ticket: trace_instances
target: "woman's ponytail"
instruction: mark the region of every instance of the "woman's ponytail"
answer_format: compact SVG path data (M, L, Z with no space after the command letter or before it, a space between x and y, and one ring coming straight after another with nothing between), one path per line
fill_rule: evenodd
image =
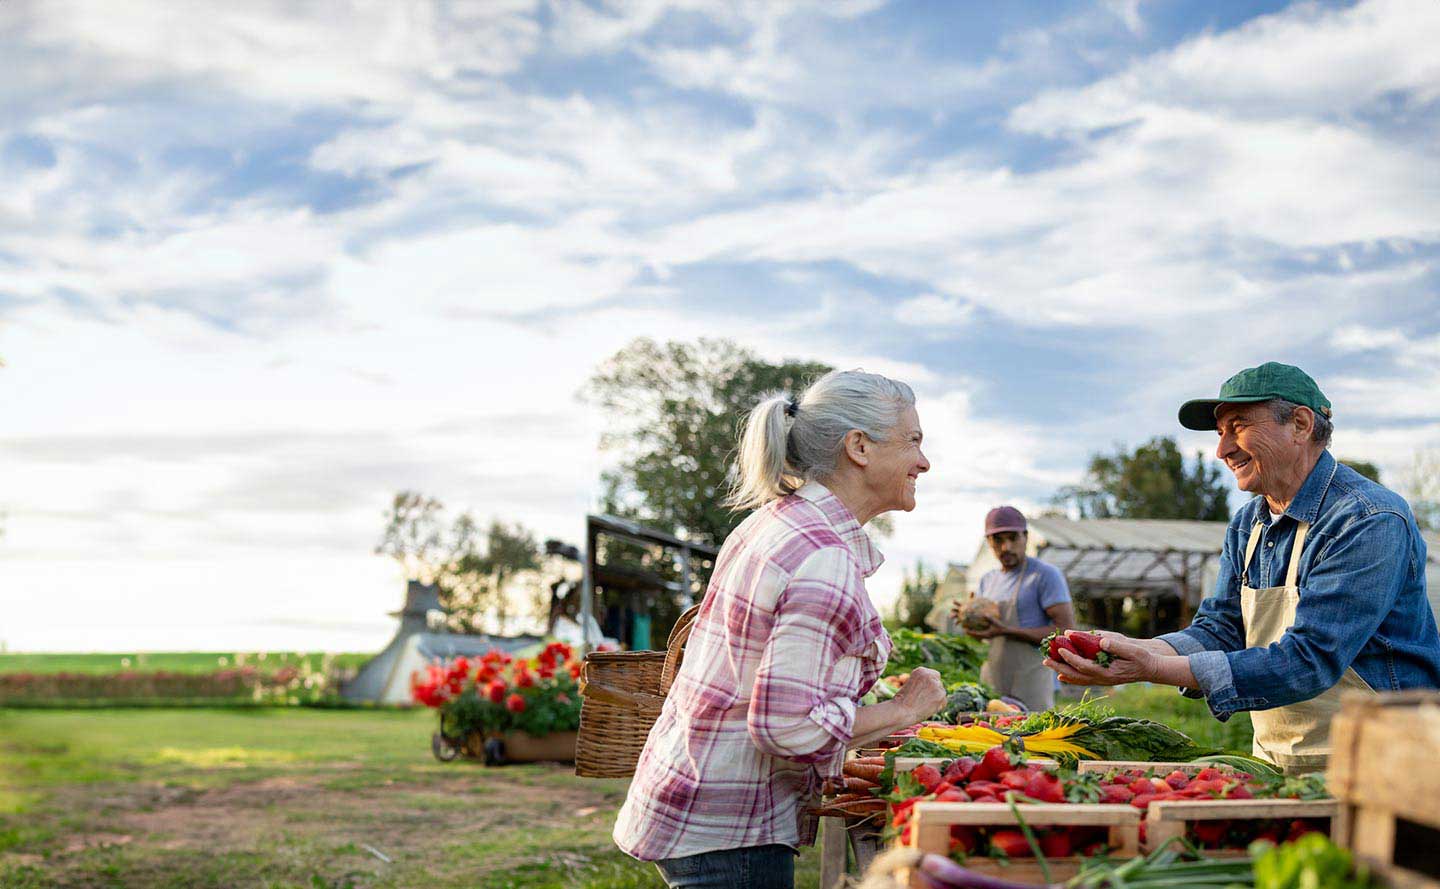
M787 463L787 443L794 402L787 393L777 392L766 396L750 413L741 439L729 495L725 501L726 505L739 510L756 508L774 499L793 493L803 483Z

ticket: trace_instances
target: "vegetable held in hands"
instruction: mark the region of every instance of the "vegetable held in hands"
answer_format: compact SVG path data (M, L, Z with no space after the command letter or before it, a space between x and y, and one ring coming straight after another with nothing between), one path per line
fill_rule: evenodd
M1063 662L1060 654L1060 650L1068 650L1103 667L1108 667L1113 658L1109 653L1101 649L1101 637L1095 634L1079 631L1068 631L1064 633L1053 633L1045 638L1040 645L1041 654L1053 660Z

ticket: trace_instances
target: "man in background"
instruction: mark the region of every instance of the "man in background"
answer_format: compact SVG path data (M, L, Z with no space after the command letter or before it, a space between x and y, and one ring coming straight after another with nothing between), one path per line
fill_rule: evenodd
M1076 627L1067 581L1057 568L1027 554L1028 530L1024 516L1012 506L1000 506L988 512L984 528L988 544L1001 566L981 576L977 595L994 603L1000 613L998 619L992 617L986 629L966 629L971 636L990 640L989 655L980 675L982 680L1001 694L1019 700L1032 710L1048 709L1054 702L1055 674L1045 667L1037 645L1048 635ZM963 604L954 605L957 618Z

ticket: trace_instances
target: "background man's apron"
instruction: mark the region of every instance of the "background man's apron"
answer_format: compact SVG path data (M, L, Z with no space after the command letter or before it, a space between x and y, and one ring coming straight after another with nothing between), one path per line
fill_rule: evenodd
M1253 754L1279 765L1287 775L1320 771L1326 768L1331 750L1330 722L1339 709L1342 691L1374 692L1352 668L1348 666L1338 683L1310 700L1251 713L1254 730ZM1310 526L1305 522L1299 523L1290 557L1284 586L1256 589L1249 586L1248 573L1252 557L1263 532L1263 524L1258 522L1253 527L1246 549L1241 589L1241 605L1247 648L1265 647L1278 642L1294 623L1300 596L1297 579L1302 547Z
M1005 636L996 636L989 640L989 655L981 671L981 681L991 686L1001 694L1017 698L1032 710L1048 709L1053 705L1055 673L1043 665L1043 658L1036 644ZM1019 627L1018 599L1029 567L1028 563L1007 598L1003 600L995 600L999 608L1001 622L1010 626Z

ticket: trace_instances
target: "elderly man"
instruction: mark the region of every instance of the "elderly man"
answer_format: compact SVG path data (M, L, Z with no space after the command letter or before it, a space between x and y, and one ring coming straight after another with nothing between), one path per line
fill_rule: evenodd
M1003 696L1015 697L1031 709L1048 709L1054 702L1055 677L1044 666L1037 645L1051 633L1076 627L1067 581L1057 568L1027 555L1028 527L1022 512L1010 506L1000 506L987 513L985 524L986 541L1001 566L980 577L977 594L996 603L1000 617L982 630L966 630L973 636L992 640L980 678ZM958 618L961 604L956 603L954 610Z
M1108 685L1147 680L1179 686L1191 697L1204 697L1215 717L1224 720L1237 711L1252 711L1255 753L1293 774L1324 769L1330 752L1329 725L1344 691L1372 692L1440 687L1440 636L1425 591L1426 549L1406 500L1336 461L1327 451L1332 428L1330 403L1309 375L1295 367L1272 362L1238 372L1223 385L1218 398L1188 401L1180 408L1179 419L1186 428L1218 431L1217 456L1231 469L1241 490L1256 495L1234 515L1226 532L1215 593L1203 602L1190 628L1149 641L1107 633L1101 645L1116 658L1106 669L1063 651L1064 664L1045 660L1068 683Z

